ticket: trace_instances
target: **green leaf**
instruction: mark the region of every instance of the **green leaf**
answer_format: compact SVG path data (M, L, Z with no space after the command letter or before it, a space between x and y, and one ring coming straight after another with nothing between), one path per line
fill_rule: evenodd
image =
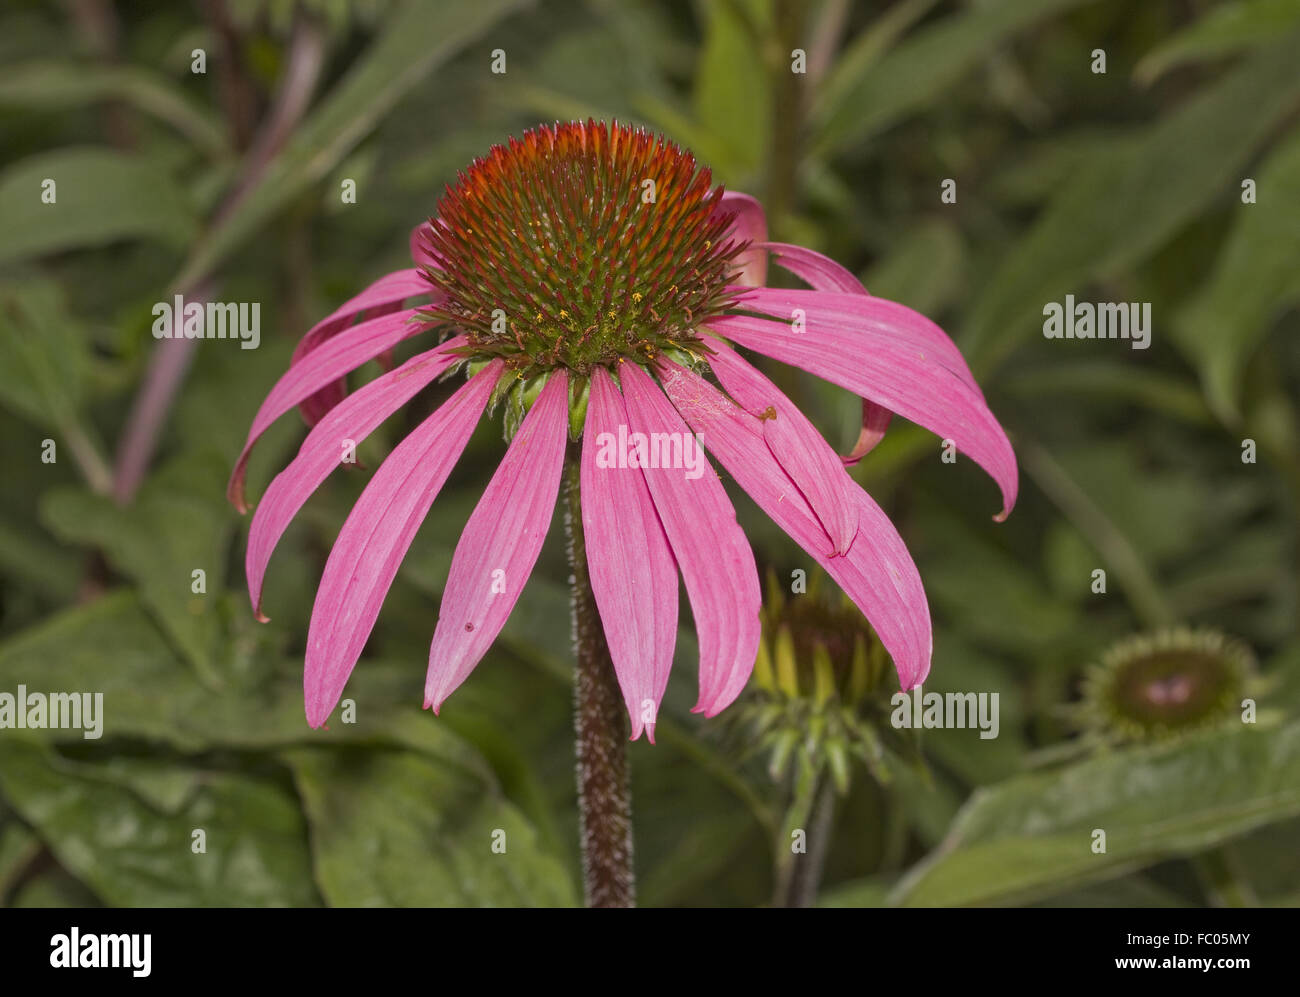
M1295 263L1300 257L1300 130L1295 130L1284 144L1275 149L1259 170L1255 204L1237 203L1238 217L1212 276L1177 314L1173 327L1179 343L1197 364L1210 404L1221 418L1234 422L1240 419L1241 379L1248 360L1263 339L1279 311L1300 299L1300 274Z
M162 76L138 66L116 66L93 63L42 59L15 64L0 72L0 104L23 108L59 111L111 100L123 101L169 124L212 157L223 157L229 152L220 123L208 108L188 97L178 85Z
M158 741L185 752L216 748L267 749L306 743L399 746L417 750L485 778L490 772L481 757L453 732L420 709L424 670L419 663L364 661L355 669L344 695L356 703L356 723L335 722L319 732L307 727L303 712L301 660L291 661L254 684L215 692L198 683L154 623L137 595L125 589L57 614L0 645L0 690L15 691L20 683L35 691L94 691L104 694L103 736ZM83 730L29 730L7 730L6 738L84 744ZM105 648L112 649L113 668L105 667Z
M90 366L87 331L68 312L61 288L55 281L39 278L0 283L0 401L19 415L43 426L56 427L66 425L74 419L84 400L84 388Z
M115 569L133 579L157 620L210 686L222 682L217 659L224 632L221 610L227 553L235 528L235 516L222 495L226 464L210 451L196 450L174 461L149 479L129 506L121 506L109 498L77 489L58 489L43 496L41 518L61 540L101 550ZM201 587L194 578L194 571L203 571Z
M104 494L111 488L112 473L93 431L80 418L93 366L89 332L68 312L60 285L40 277L0 284L0 403L45 430L53 431L52 463L70 454L91 489ZM39 459L46 460L44 448Z
M6 222L0 230L0 263L76 248L97 247L127 238L151 238L179 248L192 240L198 228L192 206L168 173L146 158L97 147L66 147L20 160L0 173L0 215ZM44 181L52 179L54 203L43 202Z
M114 774L100 765L70 761L35 743L7 738L0 745L0 788L9 802L34 827L64 867L76 875L110 905L151 907L190 906L316 906L319 901L312 883L305 822L293 794L273 779L219 771L204 772L174 813L161 810L120 782L130 763L118 760ZM205 853L192 850L194 830L205 832Z
M763 5L741 0L736 4L718 3L707 6L703 48L699 57L693 97L694 117L702 130L715 138L727 151L725 164L728 174L737 182L753 176L762 161L770 140L772 94L763 60L737 7L747 9L751 24L759 20L757 8Z
M854 79L841 81L824 92L813 108L813 134L817 136L817 152L860 143L931 103L986 59L991 49L1037 22L1091 0L1004 0L975 6L919 31Z
M1300 97L1300 74L1295 72L1295 38L1264 52L1211 89L1202 93L1139 137L1123 143L1110 155L1089 160L1057 194L1037 223L1007 256L976 303L963 346L976 369L993 367L1018 344L1040 329L1044 304L1081 291L1088 280L1113 276L1145 259L1216 197L1235 189L1240 169Z
M375 750L357 751L305 748L283 753L294 772L310 820L317 876L328 902L342 906L572 906L577 900L565 866L540 848L532 825L492 786L413 752Z
M815 112L823 121L834 121L844 114L847 106L867 75L886 53L896 45L899 39L936 5L937 0L902 0L883 12L874 20L835 57L816 97Z
M410 0L388 19L384 30L278 154L247 198L197 247L171 285L184 288L209 272L303 191L326 178L332 169L359 143L408 91L417 86L434 67L443 63L484 34L508 12L521 5L522 0Z
M1269 42L1293 29L1300 21L1300 0L1240 0L1213 7L1191 25L1163 41L1140 61L1134 71L1134 78L1146 86L1174 67L1224 57L1248 48Z
M1300 813L1300 723L1270 730L1242 729L1215 733L1170 745L1105 754L1061 770L1020 776L975 793L957 818L947 839L901 882L891 901L910 906L972 905L1038 899L1171 858L1191 855L1260 827ZM1093 853L1093 831L1105 830L1105 854Z

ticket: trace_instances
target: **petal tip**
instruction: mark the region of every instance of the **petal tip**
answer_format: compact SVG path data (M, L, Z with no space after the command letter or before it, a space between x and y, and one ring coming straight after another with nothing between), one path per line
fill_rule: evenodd
M237 480L233 478L228 486L226 495L227 499L234 507L240 515L247 515L249 508L246 497L242 475Z

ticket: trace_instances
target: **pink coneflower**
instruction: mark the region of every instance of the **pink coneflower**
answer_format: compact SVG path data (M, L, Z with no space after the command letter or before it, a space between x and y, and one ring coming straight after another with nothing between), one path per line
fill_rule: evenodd
M880 439L892 411L948 439L987 470L1001 488L1003 517L1014 504L1018 476L1011 447L955 345L934 323L907 307L871 296L847 270L819 253L767 240L763 212L754 198L721 191L691 155L661 138L626 126L590 122L541 127L490 151L446 190L435 217L412 233L413 268L383 277L310 330L258 412L230 484L229 497L243 510L247 453L270 423L297 405L313 427L294 461L273 480L253 519L246 560L250 596L260 618L264 569L289 521L345 453L435 378L463 368L470 376L455 394L400 443L376 471L337 536L316 597L306 651L305 694L308 723L319 727L333 710L377 620L382 601L420 524L489 404L504 400L509 446L456 547L430 651L424 700L434 711L465 680L498 635L535 564L553 513L568 450L575 454L587 572L634 737L653 726L669 676L677 628L679 572L694 615L700 650L698 711L711 717L736 699L750 675L760 637L760 588L754 557L717 473L693 473L683 460L653 459L652 443L675 455L699 440L732 479L833 577L865 615L892 656L904 689L922 682L930 666L932 626L917 569L891 521L845 469ZM733 347L738 346L799 367L862 396L863 434L850 456L841 459L798 408ZM351 370L432 329L456 334L348 395L344 379ZM803 291L763 287L769 257L812 287ZM632 459L611 457L628 440ZM402 307L417 296L432 303Z

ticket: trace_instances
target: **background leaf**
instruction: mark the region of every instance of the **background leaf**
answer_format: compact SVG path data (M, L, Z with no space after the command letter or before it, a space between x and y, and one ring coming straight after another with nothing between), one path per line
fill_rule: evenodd
M1231 0L1208 10L1204 16L1163 42L1144 57L1134 70L1134 77L1145 84L1149 84L1173 68L1192 62L1224 57L1246 48L1266 43L1293 30L1300 22L1300 4L1293 0Z
M1300 299L1300 277L1290 263L1300 256L1300 137L1294 137L1274 150L1258 171L1256 204L1241 204L1238 218L1211 278L1181 310L1174 325L1178 341L1198 364L1210 403L1224 419L1239 419L1242 374L1246 363L1280 310Z
M521 0L413 0L402 7L355 66L302 125L282 152L274 159L252 193L197 248L173 282L178 288L187 286L238 247L303 190L324 179L409 89L417 85L431 70L482 35L507 12L518 6Z
M107 903L128 906L312 906L319 902L311 883L305 825L292 795L273 780L242 774L209 772L172 815L140 796L95 764L71 763L34 744L7 739L0 747L0 788L22 816L35 827L65 867L74 873ZM192 852L192 830L206 831L206 853Z
M814 128L821 148L842 146L862 142L933 101L975 67L993 46L1040 20L1090 0L1007 0L972 7L916 32L859 75L838 81L814 110Z
M0 73L0 103L30 110L57 111L116 99L126 101L171 125L214 158L228 155L229 150L219 124L206 107L188 97L181 89L164 78L137 66L104 66L71 61L33 60L8 67Z
M1300 724L1272 730L1242 730L1203 737L1192 744L1110 754L1059 772L1026 775L977 793L959 815L947 840L899 886L894 902L924 906L969 905L1047 895L1067 885L1107 878L1170 856L1186 855L1230 839L1270 821L1300 813ZM1093 829L1106 831L1106 854L1093 854Z
M69 147L23 159L0 172L0 215L6 222L0 233L0 264L63 250L96 247L127 238L153 238L178 247L194 236L197 226L193 207L168 174L147 159L103 148ZM43 182L54 180L55 203L42 202Z
M1280 117L1294 107L1300 94L1300 80L1293 71L1296 38L1273 45L1208 92L1198 95L1153 130L1090 162L1056 194L1040 219L999 268L973 311L964 343L980 366L991 367L1041 324L1044 304L1083 292L1085 281L1113 277L1144 258L1190 219L1210 198L1226 195L1238 171Z
M316 748L305 748L285 753L307 805L321 886L330 903L342 906L569 906L575 903L574 887L564 866L540 850L534 832L517 810L480 783L415 753L388 751L343 752ZM377 826L372 818L377 812L388 816Z

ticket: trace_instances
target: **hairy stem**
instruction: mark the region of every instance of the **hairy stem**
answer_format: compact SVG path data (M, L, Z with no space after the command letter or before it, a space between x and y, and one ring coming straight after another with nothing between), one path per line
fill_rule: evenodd
M587 907L631 907L635 905L630 787L627 746L628 730L624 707L591 586L588 571L580 505L579 444L570 444L566 464L565 485L567 505L566 518L571 579L571 602L576 663L575 676L575 729L578 797L585 900Z

